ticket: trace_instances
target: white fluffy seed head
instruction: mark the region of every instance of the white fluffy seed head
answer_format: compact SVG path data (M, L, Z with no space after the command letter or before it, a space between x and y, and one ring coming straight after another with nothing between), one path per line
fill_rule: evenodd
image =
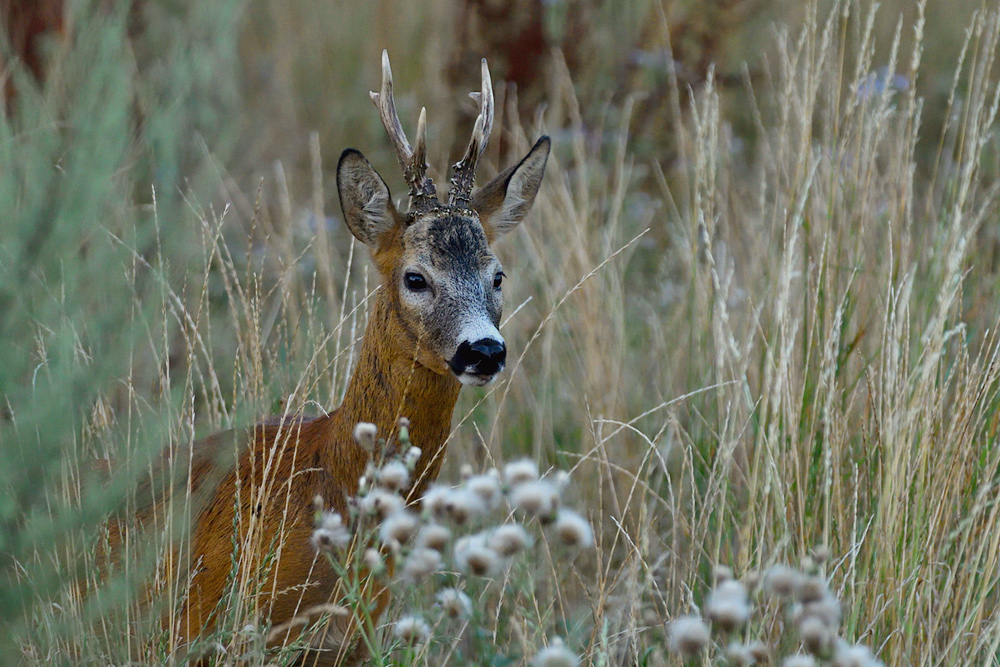
M346 548L351 540L351 534L345 525L339 513L329 511L323 512L311 538L311 543L314 549L321 551L331 551Z
M447 497L445 509L445 516L458 526L464 525L475 517L480 516L486 513L486 507L478 496L465 488L451 489Z
M376 477L379 484L383 487L391 491L397 492L405 489L409 487L410 479L410 471L403 462L396 460L385 463L377 472Z
M376 424L365 422L360 422L355 425L353 432L353 436L355 441L361 448L370 453L374 451L376 444L377 434L378 430Z
M443 525L431 523L423 526L419 529L416 539L416 546L419 548L431 549L442 553L447 547L452 534L449 529Z
M512 557L522 552L530 546L531 542L530 538L526 530L518 524L506 524L495 529L489 537L488 542L488 546L501 556L508 558Z
M554 533L562 544L572 548L588 548L593 546L594 540L592 528L585 518L572 510L560 509L553 527Z
M388 516L402 510L404 506L404 502L398 494L379 488L375 488L359 500L358 506L362 513L367 516L375 516L381 521L385 520Z
M799 634L803 645L808 652L818 657L822 657L826 655L832 646L834 637L827 625L820 619L814 616L808 616L801 621L798 625Z
M517 509L530 516L536 517L544 523L552 519L558 507L559 502L557 490L550 482L543 480L522 482L513 489L510 495L511 504Z
M419 518L411 511L402 509L387 516L380 526L379 535L383 543L395 548L407 542L417 531L420 526Z
M431 638L431 627L418 616L414 615L408 615L399 619L396 623L394 629L394 634L407 645L414 645L426 643Z
M471 476L466 482L466 488L472 493L479 497L482 502L487 509L491 510L497 507L502 496L502 490L498 475L494 469L483 474Z
M750 612L746 588L739 582L731 579L719 583L711 592L705 605L705 615L712 623L724 632L732 632L746 623L749 618Z
M817 667L817 664L815 660L812 656L804 654L796 654L785 658L782 662L782 667Z
M568 649L560 638L557 637L552 639L549 646L540 651L535 657L533 663L533 667L577 667L579 664L579 659L577 655Z
M733 642L728 645L725 652L726 660L726 664L735 667L748 667L752 665L756 662L748 646L737 642Z
M456 568L463 573L469 573L479 576L491 576L500 569L500 556L487 545L482 534L462 538L455 544L454 559Z
M421 500L421 507L424 513L435 518L440 519L445 517L451 490L449 487L439 484L434 484L424 494Z
M472 604L470 598L463 592L453 588L446 588L438 593L436 597L436 602L446 616L453 619L464 620L468 618L472 612Z
M539 471L537 463L529 459L525 458L507 464L504 468L504 482L508 487L513 488L523 483L535 481L539 479Z
M385 564L381 553L378 549L372 548L368 548L363 555L363 563L365 568L370 572L377 575L385 570Z
M833 667L883 667L883 663L874 657L868 647L861 645L851 645L842 640L836 642L832 663Z
M675 619L668 624L668 640L670 649L686 658L692 658L696 656L708 646L710 639L709 627L698 616L683 616Z
M411 446L407 451L404 458L404 462L407 468L412 472L415 468L417 463L422 455L422 449L416 446Z
M764 590L768 593L781 598L789 598L795 594L802 576L798 571L783 565L777 565L770 568L765 572L764 579Z
M800 602L805 603L817 602L823 599L828 593L827 585L824 579L815 575L811 575L800 579L796 591L796 597Z
M416 583L444 569L441 554L436 550L424 548L417 548L408 554L403 563L402 571L404 579L412 583Z

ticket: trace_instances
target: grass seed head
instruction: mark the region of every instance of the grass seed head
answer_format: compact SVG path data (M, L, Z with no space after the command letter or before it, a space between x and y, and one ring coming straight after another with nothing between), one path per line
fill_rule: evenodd
M683 616L675 619L668 624L668 641L670 649L687 659L693 658L703 651L708 645L710 640L709 628L702 619L696 616Z

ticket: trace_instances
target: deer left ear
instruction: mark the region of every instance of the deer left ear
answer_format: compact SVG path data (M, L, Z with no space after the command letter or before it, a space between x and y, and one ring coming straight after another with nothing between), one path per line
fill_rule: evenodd
M537 142L521 162L498 175L474 194L470 203L472 208L477 211L484 229L491 242L500 236L515 228L527 214L533 204L540 187L550 149L550 138L544 135Z

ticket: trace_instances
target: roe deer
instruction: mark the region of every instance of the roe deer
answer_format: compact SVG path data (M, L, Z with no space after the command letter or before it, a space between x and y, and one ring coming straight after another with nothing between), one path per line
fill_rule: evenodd
M347 497L355 495L370 456L351 435L357 422L373 422L384 436L394 432L400 415L410 418L410 440L424 451L412 475L415 481L410 497L417 498L438 473L461 385L487 385L504 369L506 350L500 331L502 268L490 245L525 218L539 190L551 143L543 136L520 162L472 193L475 169L493 128L493 93L486 61L482 61L482 91L472 94L480 108L466 153L454 167L447 204L438 200L433 182L426 174L426 110L421 109L414 148L409 145L395 110L388 54L383 50L381 91L371 94L409 185L409 207L405 213L394 206L387 185L358 150L344 150L336 174L343 217L352 234L367 246L383 281L371 310L359 358L342 405L326 417L259 424L250 432L217 434L193 446L189 483L203 500L192 522L189 546L176 562L190 562L186 598L174 626L187 641L215 627L232 577L260 576L266 583L251 595L259 616L277 626L317 606L338 602L337 577L327 560L310 546L314 517L313 497L320 496L343 516L347 516ZM359 652L350 648L351 620L335 617L306 664L334 665ZM245 550L249 530L258 536L253 564L234 556L234 544ZM233 447L234 440L244 443L230 466L220 466L218 453ZM387 602L385 592L377 590L376 618ZM272 561L265 560L276 546Z

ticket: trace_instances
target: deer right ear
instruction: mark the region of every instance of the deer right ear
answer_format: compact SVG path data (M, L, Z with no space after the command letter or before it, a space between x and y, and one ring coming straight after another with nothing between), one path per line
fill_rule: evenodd
M342 153L337 170L337 182L340 200L346 224L354 236L364 244L374 249L382 236L396 228L399 215L392 201L388 187L366 158L358 150L348 149Z

